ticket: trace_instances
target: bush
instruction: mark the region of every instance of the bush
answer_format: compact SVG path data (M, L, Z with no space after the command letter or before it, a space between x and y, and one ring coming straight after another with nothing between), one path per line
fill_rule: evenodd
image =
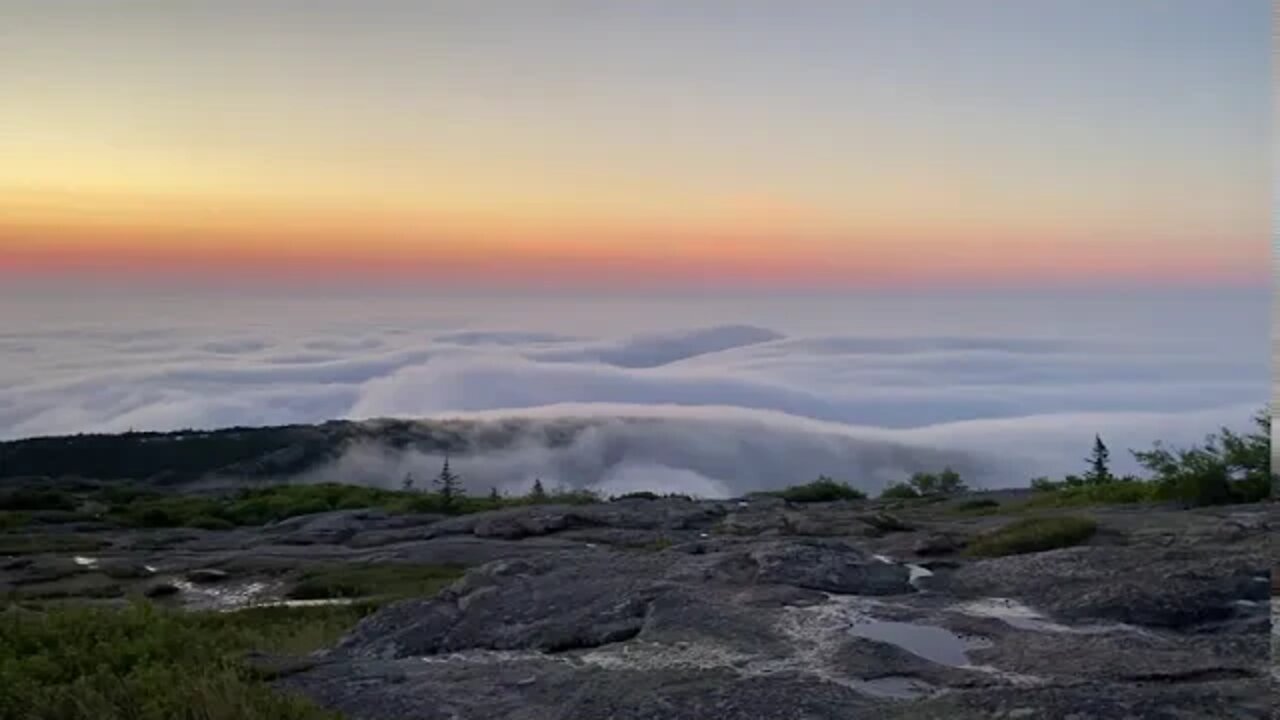
M787 487L781 490L760 492L756 494L781 498L788 501L801 503L824 502L843 500L859 500L867 498L865 493L842 482L838 482L826 476L821 476L816 480L807 484Z
M1047 477L1038 477L1032 479L1030 483L1031 489L1037 492L1053 492L1065 486L1064 483L1054 481Z
M0 612L0 688L0 718L36 720L204 720L227 717L248 720L335 720L338 716L297 697L274 692L243 663L244 653L252 649L303 653L329 644L371 609L367 607L269 608L229 613L189 613L160 610L144 603L121 610L63 606L39 613L12 608Z
M958 503L954 506L954 510L958 512L972 512L989 510L1000 507L1000 503L994 499L988 498L977 498Z
M906 483L892 483L882 490L879 497L883 499L914 499L920 497L920 493L912 486Z
M638 491L610 497L610 501L617 501L633 499L655 500L662 499L679 499L692 501L693 497L689 495L680 493L668 493L660 495L650 491Z
M41 511L50 510L71 511L76 509L79 503L73 495L55 490L43 489L21 488L0 494L0 510L17 511Z
M1074 506L1096 504L1130 504L1158 500L1158 486L1153 483L1132 478L1127 478L1096 485L1058 486L1052 490L1039 493L1024 503L1030 507L1047 507Z
M447 565L424 566L392 563L362 565L345 565L308 570L286 595L291 599L370 598L382 600L430 596L462 575L462 567Z
M189 527L213 531L220 531L233 529L235 525L229 521L222 518L207 516L197 516L184 524Z
M1000 556L1039 552L1076 545L1086 541L1097 531L1096 522L1090 519L1069 516L1028 518L1010 523L996 530L979 536L969 543L966 552L978 556Z
M30 523L30 518L27 514L19 512L0 511L0 531L22 528Z
M1193 506L1259 501L1269 497L1274 479L1270 464L1270 414L1264 410L1253 418L1257 429L1254 433L1240 435L1226 428L1208 436L1203 445L1185 449L1168 449L1158 442L1150 451L1134 451L1133 456L1154 476L1153 481L1157 486L1155 494L1158 498L1172 500Z
M632 499L655 500L659 499L659 495L650 491L637 491L611 497L610 500L615 501Z
M948 467L938 474L926 473L916 473L912 475L908 482L917 492L921 496L928 496L949 495L963 492L968 489L958 473Z

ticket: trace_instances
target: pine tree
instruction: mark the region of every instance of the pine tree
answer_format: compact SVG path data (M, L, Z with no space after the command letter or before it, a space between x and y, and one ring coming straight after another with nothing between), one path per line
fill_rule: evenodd
M414 479L411 473L406 473L403 479L402 484L402 490L406 492L412 491L414 487Z
M491 503L496 506L501 503L501 498L498 491L496 487L492 487L488 498Z
M460 492L459 482L461 478L450 470L449 460L446 455L442 469L434 481L437 487L442 511L447 512L451 511Z
M1090 468L1085 477L1086 482L1093 484L1103 484L1109 482L1113 479L1109 469L1109 450L1099 435L1095 435L1095 441L1091 455L1087 460Z
M536 478L530 495L533 500L537 502L545 501L546 497L546 493L540 478Z

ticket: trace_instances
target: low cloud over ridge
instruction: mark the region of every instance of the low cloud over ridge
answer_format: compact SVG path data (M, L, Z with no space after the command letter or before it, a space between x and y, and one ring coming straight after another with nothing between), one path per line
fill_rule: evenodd
M1038 325L964 334L944 319L924 316L881 327L829 321L820 329L782 319L772 328L733 322L743 315L730 306L721 322L666 329L607 330L610 309L598 309L596 327L579 323L589 305L577 306L575 322L555 322L556 312L530 311L530 321L517 323L497 312L459 320L421 306L386 306L339 313L302 308L286 317L235 309L182 324L153 319L111 331L75 326L9 327L0 337L0 438L76 432L313 422L336 418L475 416L594 417L602 425L565 450L527 445L488 457L457 459L469 482L515 489L539 473L571 484L620 491L645 485L710 494L775 486L830 473L873 489L911 469L953 463L988 485L1023 484L1033 475L1076 471L1096 431L1111 443L1119 467L1131 466L1125 447L1145 447L1158 437L1176 443L1194 442L1223 424L1242 427L1268 397L1265 338L1255 354L1252 327L1223 327L1227 339L1212 345L1136 318L1131 327L1045 333ZM431 471L440 458L388 455L377 447L356 448L336 471L377 479ZM644 424L609 421L623 416L648 418Z

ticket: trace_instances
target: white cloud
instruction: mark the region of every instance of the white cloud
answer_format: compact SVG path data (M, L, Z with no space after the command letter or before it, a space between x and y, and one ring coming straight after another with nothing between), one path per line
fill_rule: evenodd
M857 320L816 314L826 307L815 300L785 312L773 305L691 302L687 314L662 310L668 329L656 331L650 305L583 304L419 303L348 299L278 312L263 303L217 309L184 306L169 313L187 325L115 310L114 324L93 329L80 317L63 323L35 318L0 334L0 438L71 432L254 425L384 416L592 416L601 423L565 448L551 449L532 435L523 445L485 457L456 459L473 483L518 489L538 475L623 491L646 484L713 492L767 487L826 473L875 487L911 468L952 461L988 484L1023 483L1029 476L1077 470L1095 432L1103 433L1123 468L1129 447L1145 447L1154 439L1191 443L1222 424L1242 426L1270 393L1266 338L1252 324L1252 304L1209 325L1185 323L1201 306L1169 314L1170 323L1160 324L1121 299L1107 323L1046 303L1040 317L1020 305L1006 317L987 317L957 301L903 311L876 325L864 302ZM361 474L372 482L399 478L408 467L430 475L440 458L386 455L380 448L363 448L329 471ZM985 319L990 327L961 332L954 316L973 326ZM611 421L619 417L647 417L644 423ZM762 328L759 315L779 323ZM980 313L1000 312L987 302Z

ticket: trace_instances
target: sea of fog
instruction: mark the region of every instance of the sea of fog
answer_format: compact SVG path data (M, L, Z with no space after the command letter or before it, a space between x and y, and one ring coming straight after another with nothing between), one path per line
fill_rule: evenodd
M1241 428L1270 400L1269 298L1264 294L1059 293L1055 294L774 297L477 296L358 292L135 292L46 288L0 291L0 438L93 431L196 428L390 417L532 417L535 425L569 417L594 419L567 447L549 448L536 432L500 454L452 459L469 486L519 491L540 476L546 482L618 491L643 488L720 495L808 480L821 472L874 490L922 464L953 463L985 487L1024 485L1030 477L1081 471L1096 432L1111 446L1117 471L1136 470L1127 451L1161 439L1175 444L1194 442L1223 425ZM407 471L430 476L441 459L360 446L316 477L394 483Z

